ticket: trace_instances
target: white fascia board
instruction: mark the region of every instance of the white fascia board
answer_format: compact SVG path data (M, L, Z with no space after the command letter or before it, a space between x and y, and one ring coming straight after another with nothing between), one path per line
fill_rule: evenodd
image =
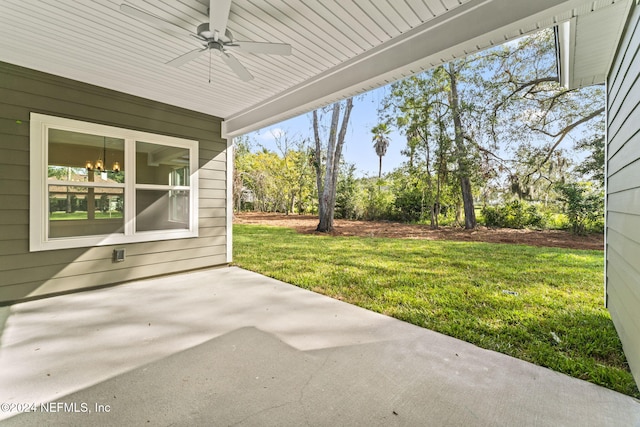
M234 207L233 200L233 182L234 162L235 158L234 153L235 147L233 138L227 138L226 153L226 262L230 264L233 260L233 214L234 216L233 207Z
M366 82L371 82L370 89L385 84L383 76L397 76L400 70L410 69L413 64L421 64L425 58L519 21L568 2L568 0L472 0L391 40L357 57L351 59L301 84L254 107L225 118L223 137L229 138L247 133L311 110L325 104L362 92ZM417 72L422 66L416 65Z
M614 61L617 48L623 36L626 26L628 17L631 12L633 1L623 1L623 12L618 14L619 18L617 35L615 39L617 41L613 47L606 69L607 70L603 81L606 81L606 77L611 69ZM640 0L636 0L634 4L638 5L640 4Z
M559 76L561 85L567 89L572 89L574 85L574 81L573 77L574 71L575 45L576 23L576 19L575 17L567 21L558 24L558 41L560 74Z

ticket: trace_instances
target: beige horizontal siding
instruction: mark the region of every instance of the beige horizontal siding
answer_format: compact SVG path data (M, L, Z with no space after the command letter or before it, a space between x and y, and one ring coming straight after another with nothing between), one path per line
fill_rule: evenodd
M619 50L613 62L610 74L607 80L608 94L609 92L608 101L609 106L608 112L611 117L624 116L620 114L623 109L627 111L631 108L633 108L633 104L625 104L624 99L628 92L626 88L635 83L635 78L640 75L640 65L634 56L634 47L640 45L640 31L638 31L638 23L631 20L625 34Z
M49 251L45 260L37 267L33 266L29 254L22 254L8 255L0 258L0 269L6 272L11 271L17 276L22 273L14 270L22 270L41 267L56 266L63 268L67 265L69 256L74 257L74 262L101 261L111 259L114 247L126 249L126 256L130 257L142 255L149 255L197 250L206 251L208 247L219 246L226 243L219 240L224 234L210 237L202 236L197 239L184 239L165 241L160 248L156 242L147 242L134 245L122 246L106 246L102 247L70 249L63 251ZM122 266L127 264L119 264Z
M613 231L626 238L625 243L628 239L630 245L640 245L640 216L620 213L616 212L608 212L608 219L609 231L612 231L611 236L615 235ZM608 243L613 247L618 247L616 241L612 240ZM627 247L625 251L620 251L624 253L629 250L634 250L634 247Z
M2 240L11 240L28 238L29 229L28 225L0 225L0 235ZM2 199L0 195L0 200Z
M168 251L140 254L132 254L127 251L125 262L115 263L111 269L106 270L102 267L105 261L111 262L111 254L106 258L81 261L76 260L72 263L56 264L40 266L36 268L32 267L22 269L8 270L19 277L21 283L67 278L102 272L113 275L117 271L134 269L145 266L169 262L176 262L219 255L225 244L224 235L218 237L217 245L212 245L204 247L167 252Z
M218 118L174 107L6 64L0 62L0 303L24 298L99 286L164 274L226 264L226 141L220 137L221 123ZM38 252L29 253L29 121L31 112L35 112L199 141L198 162L201 168L199 176L199 237L195 238L123 245ZM121 263L112 262L113 248L126 248L126 260Z
M30 148L23 145L23 136L19 135L9 134L0 132L0 150L10 150L14 151L19 150L28 153Z
M631 139L635 135L637 135L638 129L636 124L640 122L640 108L636 108L635 110L629 112L629 116L624 117L622 116L618 116L614 117L615 122L611 124L616 126L609 128L610 133L609 136L608 153L612 156L620 151L625 144L625 142ZM636 85L635 90L640 90L638 85ZM626 111L620 112L624 114Z
M204 228L201 229L200 237L208 237L225 236L226 234L226 227L222 226L218 227L214 227Z
M632 372L637 382L640 383L640 271L637 264L640 259L640 60L640 9L633 4L627 28L619 47L607 80L607 184L606 279L607 305L622 342Z
M610 193L615 193L628 190L631 190L640 186L640 181L638 181L638 170L640 170L640 160L626 165L615 173L608 175L608 189Z
M7 255L12 255L18 253L28 253L29 249L27 240L21 239L16 240L8 239L6 240L0 239L0 257ZM6 284L11 282L10 278L6 276L4 271L0 271L0 296L2 296L2 287Z
M13 67L11 76L0 80L0 100L15 109L23 107L31 113L36 106L41 113L48 114L65 111L67 117L76 112L76 117L69 118L94 117L96 122L110 125L117 123L121 126L178 136L183 135L199 136L203 139L215 139L220 143L220 120L210 116L208 120L206 115L179 109L171 106L88 85L66 80L67 85L59 77L42 74L35 75L31 70L26 70L24 75L16 75L20 72ZM16 91L16 87L26 89ZM153 110L153 115L145 113ZM120 108L125 104L128 108ZM215 133L211 134L212 129Z
M24 210L6 209L2 209L0 212L0 224L7 225L19 225L24 224L28 225L29 220L28 215L25 214Z
M11 195L4 194L0 194L0 208L5 206L9 206L14 209L20 209L18 210L28 211L29 207L29 199L27 195L19 195L9 194ZM11 186L11 180L5 180L4 185ZM0 239L2 238L0 235Z
M7 179L6 185L0 186L0 190L1 194L6 195L22 195L29 192L29 183L27 180Z
M201 189L203 188L199 189L199 194L200 198L205 199L223 199L225 198L226 190L222 189Z
M15 165L3 163L0 160L0 180L5 181L9 180L24 179L25 173L27 174L27 179L28 181L29 166L23 165ZM4 187L8 184L4 183L0 183L0 187Z
M184 260L171 261L155 264L144 265L134 269L130 268L96 272L73 277L55 278L44 281L39 281L6 286L3 289L3 296L8 302L32 297L39 297L62 292L104 285L121 283L134 280L196 269L206 268L212 265L223 265L226 261L226 253L216 255ZM225 247L220 247L218 252L224 252Z
M199 189L213 189L226 190L226 180L211 180L203 179L201 178L199 182Z
M612 212L633 214L634 215L640 213L640 188L637 188L621 192L611 194L610 191L607 195L607 210L609 214Z
M28 165L29 163L29 154L28 152L10 149L3 149L3 157L2 162L3 164Z
M636 133L626 140L632 143L625 144L620 150L610 156L608 164L608 173L610 176L618 172L626 166L639 160L640 160L640 130L636 127Z
M210 169L206 167L202 167L199 171L200 178L206 180L218 181L226 183L226 171L220 170Z

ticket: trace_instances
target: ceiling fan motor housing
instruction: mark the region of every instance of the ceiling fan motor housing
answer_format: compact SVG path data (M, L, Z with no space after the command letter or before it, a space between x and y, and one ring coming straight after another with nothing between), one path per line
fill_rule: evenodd
M197 28L197 34L201 37L205 39L214 39L214 33L209 30L209 23L201 23ZM233 41L233 36L229 29L226 29L224 35L219 34L219 38L222 39L225 37L230 41Z
M213 32L209 31L209 23L201 23L197 28L197 34L202 37L206 39L210 39L213 38Z

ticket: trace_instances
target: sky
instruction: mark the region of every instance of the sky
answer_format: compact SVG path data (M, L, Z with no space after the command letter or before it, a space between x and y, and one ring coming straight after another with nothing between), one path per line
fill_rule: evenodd
M388 85L355 97L343 152L343 160L356 166L356 177L378 176L379 159L374 150L371 129L379 123L378 110L390 89ZM261 146L277 153L279 152L275 143L276 136L285 133L291 139L307 139L312 143L313 137L311 113L302 115L256 131L247 135L252 142L254 150ZM382 174L389 173L399 166L408 159L400 153L406 147L406 137L392 126L388 138L390 142L386 155L382 158ZM569 156L579 163L586 156L586 152L577 152L572 149L574 139L583 136L577 128L563 143L560 147L569 150Z
M390 84L358 96L354 98L354 105L351 115L345 145L343 149L343 158L347 163L354 164L356 168L356 176L378 176L379 159L374 150L371 129L379 123L378 116L378 109L389 90ZM278 153L274 136L284 132L291 137L298 136L312 140L313 135L311 113L302 115L262 129L247 135L252 141L254 145L262 146ZM406 137L393 127L391 127L391 132L388 136L390 143L387 152L382 161L382 174L389 173L408 159L400 153L406 146ZM516 39L508 43L517 43Z
M374 150L371 130L378 122L378 108L388 90L385 86L354 98L354 105L352 110L343 151L343 159L348 163L354 164L356 168L356 176L378 176L379 159ZM260 145L270 150L277 152L277 148L275 144L275 136L284 132L290 137L298 136L312 140L313 134L311 112L262 129L247 135L255 146ZM383 174L392 171L407 159L399 153L406 146L406 138L394 128L389 136L390 144L386 154L383 158L382 165Z

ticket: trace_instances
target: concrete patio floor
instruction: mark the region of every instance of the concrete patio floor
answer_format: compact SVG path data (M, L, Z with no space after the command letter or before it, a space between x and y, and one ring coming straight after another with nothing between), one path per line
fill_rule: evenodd
M131 425L344 426L359 425L498 426L640 426L640 403L630 397L424 329L234 267L194 272L2 307L6 318L0 344L0 425ZM27 405L33 412L16 414Z

